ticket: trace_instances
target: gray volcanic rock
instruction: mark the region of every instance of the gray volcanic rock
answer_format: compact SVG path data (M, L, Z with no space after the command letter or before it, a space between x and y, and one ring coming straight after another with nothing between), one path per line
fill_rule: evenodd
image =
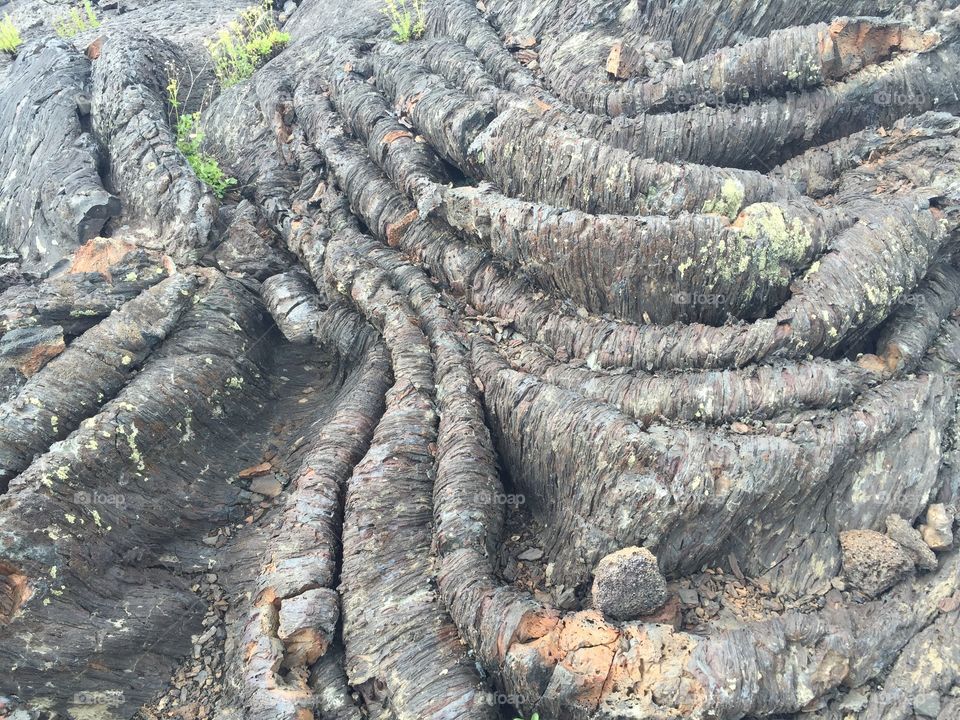
M656 558L647 548L630 547L619 550L604 557L598 564L594 572L593 599L595 606L612 619L627 620L652 613L663 605L667 600L666 582L658 567Z

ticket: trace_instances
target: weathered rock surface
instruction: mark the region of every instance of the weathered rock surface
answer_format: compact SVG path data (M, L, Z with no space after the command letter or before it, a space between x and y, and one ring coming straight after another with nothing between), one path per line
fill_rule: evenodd
M232 22L245 22L248 0L91 0L91 26L55 37L54 26L77 0L6 0L25 44L0 58L0 684L0 712L101 720L179 718L238 720L482 720L538 714L544 720L767 718L889 720L955 715L960 566L951 528L958 494L957 401L960 383L960 10L954 0L704 0L428 1L409 42L396 42L381 0L305 0L264 5L291 38L232 87L217 79L206 44ZM176 112L198 112L203 148L237 184L217 198L177 146Z
M215 219L217 203L212 193L197 177L176 145L176 134L169 121L167 89L171 76L189 75L186 59L177 44L149 34L127 33L107 37L93 66L92 83L92 125L110 156L109 181L120 193L124 206L112 224L135 237L138 245L170 255L176 262L189 264L197 261L208 244Z
M48 361L62 352L65 347L62 326L39 328L16 328L0 337L0 367L16 369L24 378L29 378L41 369Z
M89 131L90 95L90 62L62 39L48 38L25 45L5 72L0 72L0 149L0 250L12 250L19 254L25 269L43 273L71 254L76 247L97 234L108 219L120 211L120 201L104 188L99 172L104 156L98 143Z
M934 503L928 507L926 515L926 522L921 528L922 537L924 541L932 550L941 551L949 549L953 542L953 526L955 515L953 509L942 503Z
M594 604L607 617L613 620L631 620L643 615L649 615L663 606L667 599L666 582L657 565L657 558L646 548L633 547L621 549L604 557L595 568L592 592Z
M854 530L841 533L840 542L843 555L843 571L848 583L871 597L875 597L891 587L908 574L915 567L912 553L898 542L888 536L872 530Z
M931 570L937 568L937 560L936 556L924 540L920 532L898 515L894 514L886 517L886 534L906 549L912 558L915 565L922 570Z

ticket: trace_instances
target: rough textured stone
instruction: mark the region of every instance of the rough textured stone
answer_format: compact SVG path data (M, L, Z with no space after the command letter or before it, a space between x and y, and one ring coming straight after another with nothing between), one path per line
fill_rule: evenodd
M65 347L62 327L57 325L43 328L19 328L11 330L0 338L0 368L13 367L27 379L42 368L48 361L62 352Z
M640 622L663 624L672 626L675 630L679 630L682 625L682 616L680 598L676 595L671 595L663 606L652 613L641 617Z
M849 583L869 596L874 597L893 586L913 568L914 562L907 550L890 537L872 530L854 530L840 533L840 540L843 556L843 570Z
M953 541L953 534L952 530L955 514L953 509L941 503L929 505L926 516L926 524L921 527L921 536L925 543L933 550L941 551L951 548Z
M284 271L293 264L292 259L286 254L277 249L273 241L273 234L266 222L253 205L249 201L243 200L233 209L221 211L221 219L226 221L226 228L222 236L222 241L213 252L213 258L218 267L226 273L234 273L240 276L247 274L259 280L263 280Z
M913 708L915 713L920 717L935 718L939 716L941 708L941 702L939 693L935 692L928 692L918 695L913 702Z
M264 476L256 477L252 482L250 488L251 492L257 493L266 497L271 498L275 497L281 493L283 489L282 483L277 479L275 475L272 474Z
M930 547L925 543L920 532L912 527L910 523L897 514L891 514L886 519L887 535L905 548L912 557L917 567L926 570L931 570L937 568L937 559Z
M924 53L898 17L831 21L840 13L882 15L902 0L703 0L696 2L444 0L428 3L422 39L395 44L381 0L303 0L290 18L290 43L243 82L214 84L202 40L216 37L231 0L93 0L104 15L99 40L78 36L68 54L88 48L94 83L73 105L99 151L101 183L124 202L100 232L137 248L88 246L67 274L41 280L27 269L0 301L1 330L61 325L70 344L10 406L29 444L0 500L0 695L35 705L29 717L130 718L176 675L147 718L498 720L504 703L523 718L834 718L840 700L861 720L907 720L922 693L941 693L941 717L960 717L947 694L957 675L959 553L944 554L936 571L907 577L872 603L837 579L842 529L877 528L893 512L913 523L933 499L955 500L957 395L960 390L960 116L960 50L960 9L951 9ZM668 604L633 621L605 620L601 610L580 608L601 557L643 545L648 584L620 561L621 600L657 595L661 572L672 579ZM172 132L177 113L202 109L203 147L238 184L220 200L199 182ZM616 40L641 52L641 63L624 83L607 78L603 58ZM145 273L167 284L197 280L145 319ZM120 253L150 250L150 265L113 272ZM78 0L0 0L59 12ZM891 688L903 699L892 714L874 697ZM176 76L185 96L167 94Z
M292 657L288 657L288 662L298 661L312 663L327 651L332 641L339 617L338 597L336 591L329 588L312 588L293 598L283 599L280 605L278 635Z
M667 601L666 582L659 570L656 557L646 548L628 547L605 556L595 568L593 587L593 601L596 607L607 616L614 619L626 620L653 613Z
M84 100L89 91L90 62L60 38L47 38L43 41L23 46L9 72L0 75L0 161L0 248L17 252L25 269L41 273L47 272L82 243L97 235L107 219L120 210L119 200L103 188L98 168L103 153L86 127ZM32 158L43 158L44 162L34 162Z
M187 67L187 59L180 46L152 35L135 33L127 35L109 35L92 71L92 127L111 158L107 179L110 185L118 188L123 210L111 223L113 231L118 227L138 245L169 254L177 264L189 264L197 260L209 243L211 230L216 217L217 199L198 178L177 146L176 134L170 123L166 102L169 76L176 68Z

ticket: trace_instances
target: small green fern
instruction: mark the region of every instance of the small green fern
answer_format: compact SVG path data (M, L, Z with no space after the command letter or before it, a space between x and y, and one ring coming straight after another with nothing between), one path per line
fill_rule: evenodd
M17 49L22 43L21 36L8 13L0 21L0 52L6 52L11 54L15 54Z

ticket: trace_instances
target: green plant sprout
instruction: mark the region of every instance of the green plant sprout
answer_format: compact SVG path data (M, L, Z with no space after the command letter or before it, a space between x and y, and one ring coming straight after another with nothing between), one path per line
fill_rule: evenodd
M69 38L89 29L94 29L100 27L100 22L90 0L83 0L80 4L70 8L67 14L61 16L54 24L55 31L60 37Z
M17 49L22 42L20 34L9 15L10 14L6 14L3 19L0 19L0 51L15 54Z
M237 184L237 179L227 176L220 166L216 158L202 151L203 133L199 128L200 112L188 113L181 113L179 81L173 73L168 71L167 99L172 111L177 147L184 155L200 181L208 186L218 198L223 198L229 189Z
M419 39L425 31L425 18L423 10L423 0L410 0L411 8L407 4L407 0L384 0L384 6L382 11L390 21L396 42L402 44L414 39Z
M290 40L289 34L281 31L277 27L269 0L265 0L258 6L251 6L240 12L238 20L230 22L227 27L219 31L216 38L207 41L206 45L213 62L214 73L222 88L228 88L239 83L249 77L261 63Z

